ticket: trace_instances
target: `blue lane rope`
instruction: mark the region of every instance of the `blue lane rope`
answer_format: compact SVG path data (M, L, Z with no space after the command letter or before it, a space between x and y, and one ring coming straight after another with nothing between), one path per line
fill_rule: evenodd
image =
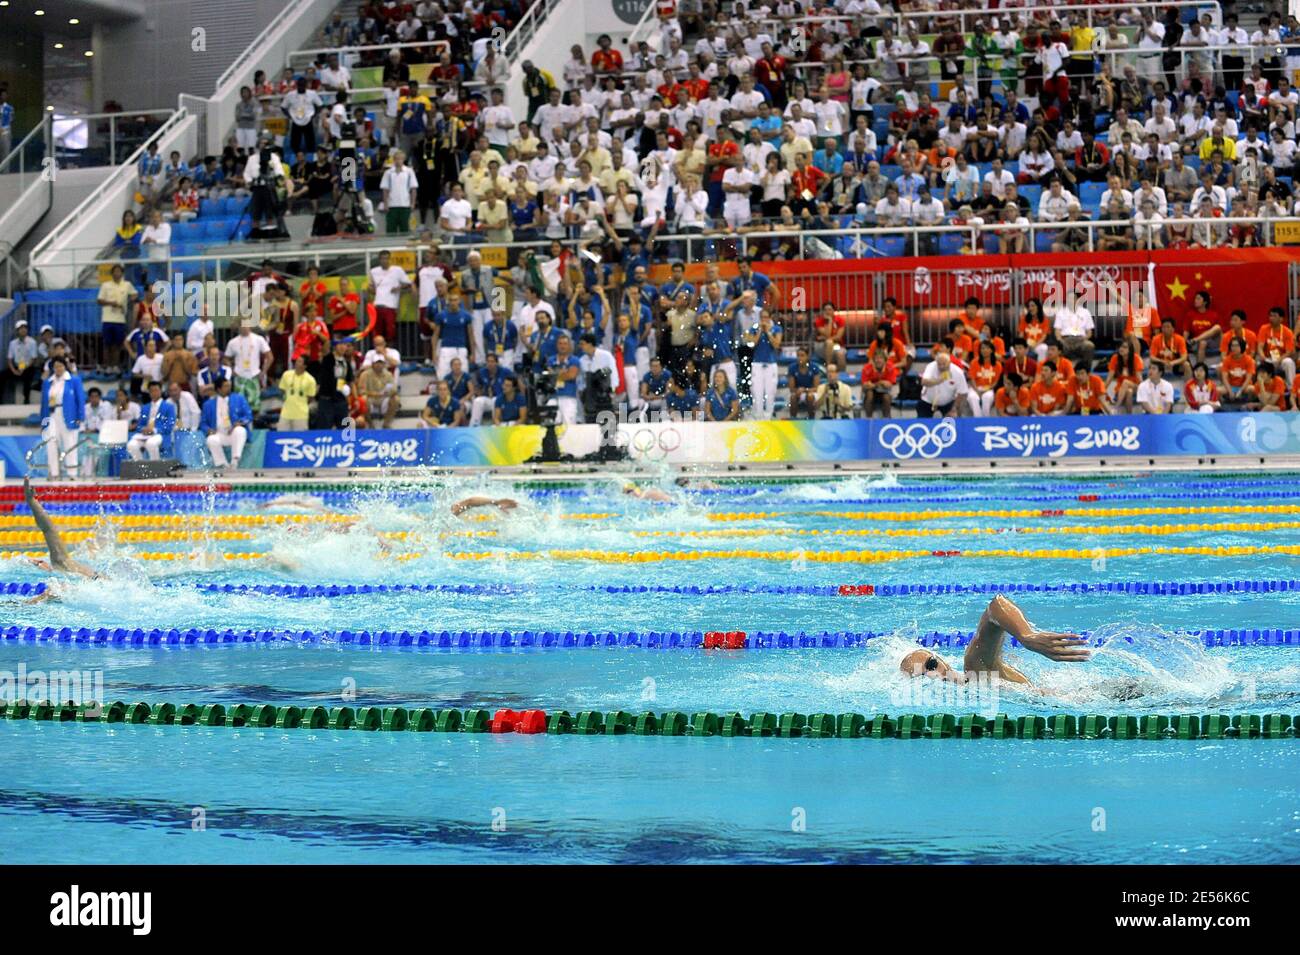
M295 599L344 597L358 595L414 593L433 593L482 596L510 596L519 594L556 591L613 594L662 594L701 596L762 594L859 597L870 596L884 597L1011 593L1064 593L1075 594L1114 593L1143 596L1179 596L1213 594L1279 593L1300 591L1300 580L1239 580L1215 582L1155 581L1082 582L1059 584L1037 584L1016 582L961 584L845 584L851 588L872 587L872 593L841 593L841 585L786 585L748 584L706 585L520 585L469 583L453 584L343 584L315 585L273 584L160 583L159 588L191 587L204 594L252 594ZM48 589L45 582L0 582L0 596L36 596Z
M0 641L26 643L56 643L134 647L182 647L285 643L350 646L472 650L548 648L583 648L702 649L705 637L704 631L570 631L550 630L411 631L174 629L34 627L0 627ZM897 632L801 631L760 631L746 634L745 649L850 649ZM1214 629L1180 631L1199 638L1206 647L1247 646L1300 646L1300 630L1262 629ZM963 647L973 638L973 632L932 632L919 635L915 642L924 646ZM1079 635L1091 637L1086 630Z

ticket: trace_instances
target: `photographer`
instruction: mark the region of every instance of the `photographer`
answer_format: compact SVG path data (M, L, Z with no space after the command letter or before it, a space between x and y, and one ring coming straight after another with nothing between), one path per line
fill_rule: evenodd
M597 346L596 335L586 332L580 339L581 356L579 364L581 374L580 391L585 422L593 422L602 411L614 411L614 389L619 380L620 370L611 352Z
M269 134L263 134L258 149L250 155L245 165L243 177L250 187L252 196L251 200L250 215L255 229L269 228L270 221L274 220L277 226L282 228L281 222L282 212L278 196L281 185L286 178L286 172L280 158L272 149Z

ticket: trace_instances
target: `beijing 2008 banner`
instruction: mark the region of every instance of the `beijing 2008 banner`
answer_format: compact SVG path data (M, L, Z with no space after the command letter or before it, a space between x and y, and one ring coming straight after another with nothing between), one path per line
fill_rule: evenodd
M646 463L763 463L872 460L908 462L963 459L1112 458L1144 456L1222 456L1300 454L1300 414L1196 414L986 418L728 422L663 422L619 425L617 438L631 460ZM386 467L490 467L522 464L540 452L543 429L536 426L393 431L268 433L260 467L309 469ZM577 458L599 450L602 430L595 424L560 429L561 452Z

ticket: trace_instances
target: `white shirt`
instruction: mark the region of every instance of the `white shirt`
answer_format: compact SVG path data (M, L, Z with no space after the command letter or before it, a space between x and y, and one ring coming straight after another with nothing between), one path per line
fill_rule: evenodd
M238 377L248 379L259 377L261 370L261 357L270 351L269 343L261 335L251 332L247 335L238 334L229 341L224 356L233 360L233 373Z
M1154 385L1150 378L1145 378L1138 386L1136 397L1139 405L1172 406L1174 399L1174 392L1172 386L1167 379L1162 378L1158 385Z
M214 333L214 321L200 317L192 322L186 334L186 346L190 351L201 355L204 350L204 341L207 335Z
M451 198L445 201L442 205L440 211L440 219L445 219L450 228L457 231L462 231L469 227L472 217L472 208L468 200Z
M1059 336L1085 336L1094 329L1094 321L1089 311L1081 305L1073 309L1063 306L1056 311L1053 321L1053 328Z
M991 170L983 176L985 182L991 183L993 195L1000 199L1005 198L1006 187L1015 183L1015 176L1004 168L999 174L997 171Z
M171 238L171 225L165 221L156 225L150 224L144 228L141 238L142 244L146 245L149 258L154 259L166 258Z
M418 283L419 305L424 308L437 298L437 281L446 280L446 271L439 266L425 265L418 270Z
M968 387L965 374L957 365L950 363L948 369L948 378L934 385L922 387L921 397L933 407L938 408L952 403L956 397L967 393ZM938 379L940 375L939 364L933 360L926 367L922 375L922 380Z
M388 208L409 208L412 204L412 197L416 190L418 185L415 173L410 167L404 165L400 171L394 167L389 167L384 173L381 179L381 190L386 193Z
M590 356L584 354L579 357L579 366L581 374L580 390L585 388L587 376L593 371L604 370L609 372L611 385L617 388L618 378L618 371L613 354L604 348L597 347Z
M510 107L503 104L499 106L490 106L484 110L481 115L484 129L489 143L493 145L506 146L517 134L516 125L513 112ZM501 124L507 124L504 129Z
M411 284L410 279L406 272L400 266L390 265L387 269L377 266L371 268L369 275L375 290L374 304L378 307L382 307L395 309L399 306L400 295L402 287Z
M1074 195L1063 190L1060 195L1055 195L1049 191L1042 194L1039 205L1038 216L1040 220L1051 222L1058 222L1067 218L1070 209L1080 205L1078 200Z
M177 422L178 427L182 430L195 431L199 428L201 414L199 406L193 395L183 389L180 394Z
M382 354L377 350L372 348L365 354L362 365L363 369L381 361L387 366L391 366L391 369L396 375L400 369L401 356L399 351L389 345Z
M294 90L285 95L282 101L283 108L287 110L291 119L295 125L302 126L309 125L313 120L317 109L323 106L323 102L318 94L313 90L309 89L301 94Z
M84 429L89 432L98 432L102 424L106 421L115 420L114 407L107 402L101 400L96 406L87 401L85 408L83 423Z
M755 184L755 179L752 173L745 167L728 167L723 176L723 186L751 186ZM726 192L725 197L725 206L733 210L749 209L750 198L748 193L738 193Z
M148 381L161 381L163 357L161 353L157 353L152 358L143 354L136 359L132 369L132 374Z

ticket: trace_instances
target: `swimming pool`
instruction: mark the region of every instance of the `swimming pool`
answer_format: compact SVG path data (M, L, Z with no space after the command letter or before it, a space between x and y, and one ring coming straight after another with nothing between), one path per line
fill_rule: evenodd
M448 502L487 486L418 484L317 495L333 511L366 517L353 527L285 504L265 510L270 489L48 506L67 534L83 533L106 580L65 585L61 601L28 605L20 592L5 597L0 672L95 672L106 700L499 710L753 713L1059 715L1300 714L1300 559L1292 545L1300 518L1300 481L1289 475L1153 474L1098 478L836 478L676 492L672 505L632 500L613 482L516 488L520 514L447 517ZM376 732L0 720L12 772L0 802L0 830L15 856L34 861L822 861L1293 862L1300 858L1300 747L1295 739L874 739ZM977 699L898 674L898 660L921 639L954 661L996 585L1021 588L1015 598L1039 627L1087 631L1098 648L1090 665L1059 665L1014 649L1011 656L1046 694L1001 687ZM46 579L22 560L2 561L0 577L12 592ZM703 632L745 631L748 649L701 650ZM1 519L17 534L22 507Z

